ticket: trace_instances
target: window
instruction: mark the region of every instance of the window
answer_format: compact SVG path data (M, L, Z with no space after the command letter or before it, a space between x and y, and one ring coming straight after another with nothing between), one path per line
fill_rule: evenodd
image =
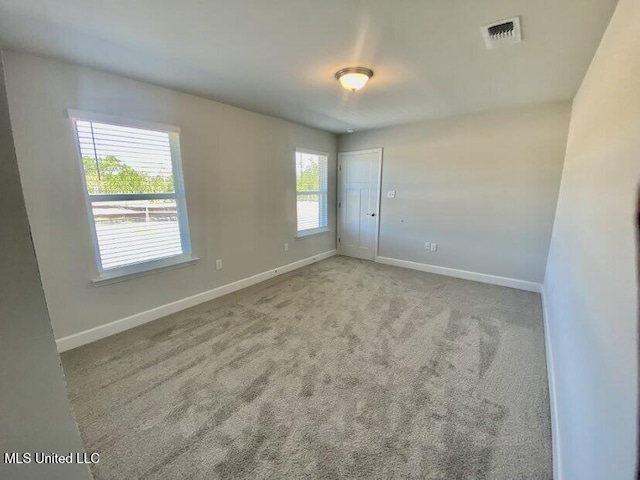
M301 150L296 150L296 157L297 228L298 237L327 230L327 204L328 190L327 167L328 157L324 154Z
M191 252L181 167L179 141L179 130L175 127L148 124L70 110L69 115L73 120L80 154L97 263L101 277L112 277L172 265L188 259Z

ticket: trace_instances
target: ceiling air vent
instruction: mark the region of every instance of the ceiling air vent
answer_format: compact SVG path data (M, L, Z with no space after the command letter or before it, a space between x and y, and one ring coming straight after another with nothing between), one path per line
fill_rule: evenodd
M493 49L498 47L517 43L521 42L521 38L520 17L514 17L509 19L503 20L481 27L481 29L486 45L488 49Z

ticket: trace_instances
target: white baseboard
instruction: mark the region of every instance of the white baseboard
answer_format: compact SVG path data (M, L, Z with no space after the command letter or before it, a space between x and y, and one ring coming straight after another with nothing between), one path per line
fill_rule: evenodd
M562 480L561 456L560 443L560 429L558 417L558 409L556 393L555 371L554 369L553 352L550 334L550 324L551 320L548 313L546 299L544 284L541 293L545 343L546 361L549 387L550 407L551 420L552 440L553 472L553 478L556 480Z
M63 352L124 331L160 318L211 300L256 284L274 277L300 268L337 254L337 250L333 250L310 257L219 287L176 301L103 325L56 340L58 351Z
M438 266L403 260L378 256L374 260L379 263L422 271L432 273L490 284L502 286L539 293L542 291L542 285L538 283L516 279L462 270Z

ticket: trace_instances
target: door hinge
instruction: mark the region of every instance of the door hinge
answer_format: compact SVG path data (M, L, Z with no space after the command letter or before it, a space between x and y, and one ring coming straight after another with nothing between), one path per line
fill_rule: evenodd
M339 167L339 171L343 170L342 169L342 165L340 163Z
M342 242L341 241L341 239L339 236L338 238L338 243Z
M338 208L341 208L341 202L338 203Z

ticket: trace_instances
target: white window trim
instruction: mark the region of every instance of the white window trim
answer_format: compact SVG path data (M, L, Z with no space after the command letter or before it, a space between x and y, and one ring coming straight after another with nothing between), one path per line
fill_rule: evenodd
M94 286L98 287L150 275L193 265L200 259L197 257L189 256L183 255L168 257L157 260L122 267L120 272L112 273L111 269L108 273L102 274L91 281ZM146 266L142 269L138 267ZM135 269L129 267L136 267Z
M301 231L296 234L295 238L300 239L332 231L327 227L320 227L322 228L309 229Z
M296 185L295 192L295 202L296 210L295 214L296 224L296 233L295 238L300 239L323 233L331 231L328 225L329 221L328 217L329 213L328 202L329 204L329 160L330 156L328 152L319 151L311 149L296 147L294 153L294 185ZM327 187L326 192L322 190L305 192L307 194L326 194L326 215L327 225L323 227L302 230L298 230L298 216L297 207L298 201L297 180L295 176L297 165L297 154L300 153L327 157Z
M67 117L73 120L80 120L98 122L102 122L125 127L147 129L168 132L180 133L180 127L174 125L136 119L109 114L94 112L83 110L68 108L66 112Z
M65 113L70 120L75 141L80 170L80 175L84 192L85 202L91 233L97 274L92 280L93 286L100 286L194 264L199 259L192 255L188 215L186 203L181 154L179 140L180 128L173 125L128 118L107 114L86 111L68 108ZM76 120L106 123L126 127L147 129L169 133L170 146L175 192L170 194L118 194L90 195L88 191L76 125ZM103 269L101 259L92 207L92 203L96 201L123 200L143 200L150 198L175 198L183 253L176 255L155 260L131 264L109 269Z

